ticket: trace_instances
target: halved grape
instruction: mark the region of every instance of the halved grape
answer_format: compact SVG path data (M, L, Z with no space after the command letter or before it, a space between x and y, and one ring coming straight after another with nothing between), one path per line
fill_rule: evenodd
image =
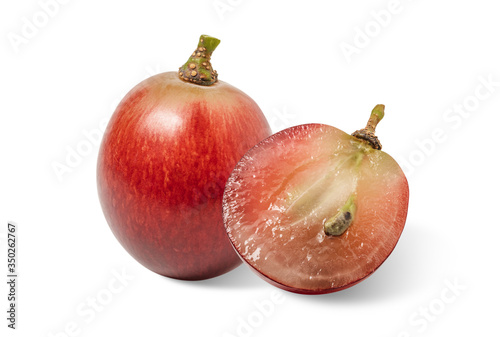
M406 177L394 159L384 152L377 149L368 141L345 133L331 126L320 124L307 124L286 129L266 139L247 152L234 169L226 185L223 202L223 216L226 229L232 244L243 260L269 282L281 288L298 293L327 293L347 288L366 278L380 266L393 250L402 232L407 215L409 192Z

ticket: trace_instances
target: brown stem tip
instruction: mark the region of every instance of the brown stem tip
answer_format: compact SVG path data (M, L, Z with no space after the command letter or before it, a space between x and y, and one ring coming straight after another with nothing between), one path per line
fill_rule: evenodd
M375 131L377 124L383 119L384 115L385 106L381 104L375 106L371 113L370 117L367 124L365 128L360 130L356 131L351 135L366 142L370 145L377 150L381 150L382 146L376 135L375 137Z

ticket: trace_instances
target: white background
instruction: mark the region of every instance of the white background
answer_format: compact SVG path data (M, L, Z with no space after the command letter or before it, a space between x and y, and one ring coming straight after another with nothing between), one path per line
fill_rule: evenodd
M19 272L18 331L6 329L7 289L4 280L0 289L1 336L300 336L445 336L498 335L499 300L498 269L500 221L497 215L500 190L497 129L500 124L500 9L494 1L420 0L307 1L223 0L189 1L59 0L56 7L42 5L51 1L22 0L1 2L0 123L1 172L0 219L2 236L1 258L2 281L6 275L6 221L15 221L19 228ZM322 296L298 295L275 289L243 266L221 277L201 282L184 282L160 277L137 264L117 242L104 220L96 193L95 170L98 148L84 134L99 135L99 126L106 123L121 97L138 82L156 73L176 70L195 48L200 34L216 36L222 41L211 60L221 79L243 90L259 104L275 132L291 125L313 122L328 123L349 133L364 126L374 104L386 104L386 117L376 130L386 151L400 162L410 182L410 205L406 228L393 254L374 275L357 286L341 292ZM67 162L70 151L79 151L82 160ZM53 165L67 165L70 171L57 175ZM92 298L97 299L97 310L88 306Z

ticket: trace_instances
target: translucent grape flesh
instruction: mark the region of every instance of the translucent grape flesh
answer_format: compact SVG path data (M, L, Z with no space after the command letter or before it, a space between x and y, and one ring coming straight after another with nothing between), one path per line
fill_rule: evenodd
M368 276L384 261L394 248L402 232L406 217L408 201L408 187L406 179L398 164L386 153L372 149L336 128L319 124L309 124L288 129L276 134L262 142L247 153L235 168L227 183L224 198L224 222L229 236L234 246L245 261L267 278L289 290L309 292L327 292L348 286ZM323 227L325 222L337 212L354 192L356 196L357 211L351 225L345 233L338 237L326 236Z

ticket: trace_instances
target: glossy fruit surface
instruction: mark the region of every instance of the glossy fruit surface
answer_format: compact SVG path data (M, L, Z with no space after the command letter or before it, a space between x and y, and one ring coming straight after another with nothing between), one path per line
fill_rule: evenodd
M319 124L308 124L292 127L273 135L252 148L240 161L232 173L226 185L223 207L226 230L235 248L246 263L272 284L289 291L310 294L328 293L350 287L373 273L392 252L402 232L407 214L409 193L407 180L398 164L386 153L374 148L370 143L327 125Z
M216 80L216 72L211 84L198 84L183 80L179 76L184 74L180 72L167 72L148 78L130 91L118 106L109 123L103 138L98 158L97 177L99 197L105 217L116 238L137 261L156 273L173 278L194 280L210 278L227 272L242 263L228 240L222 221L222 196L225 183L232 169L245 152L271 133L268 123L256 103L243 92L224 82ZM193 70L192 62L201 64L207 60L188 59L186 73L190 76L193 71L203 74L202 70ZM204 48L202 36L199 48ZM209 52L201 50L202 57Z

